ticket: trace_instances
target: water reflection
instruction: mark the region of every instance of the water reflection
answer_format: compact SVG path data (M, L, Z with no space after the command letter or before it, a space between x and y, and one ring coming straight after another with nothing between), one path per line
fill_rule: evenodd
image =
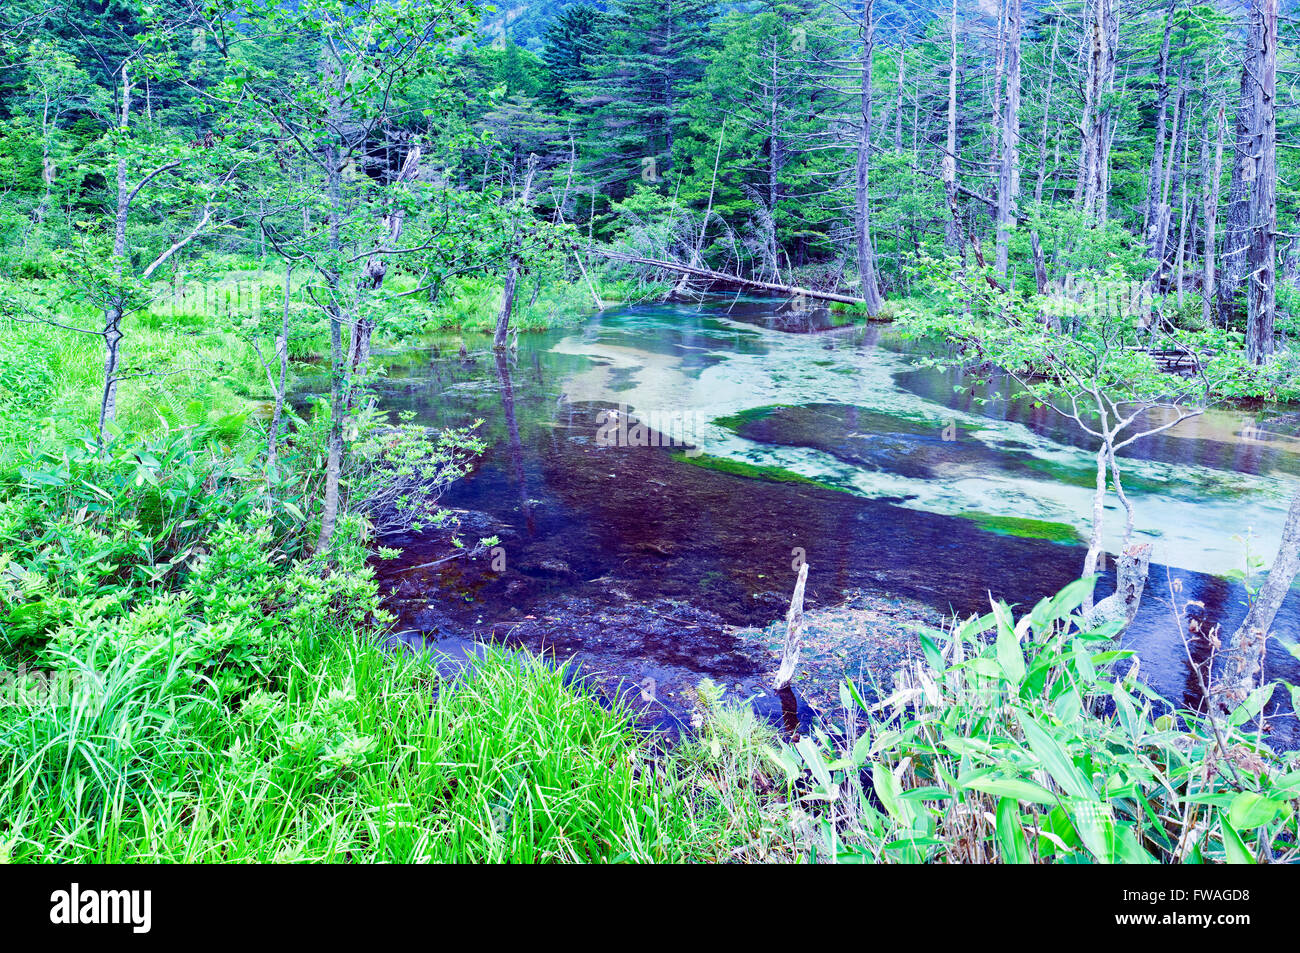
M524 470L523 451L515 411L513 386L511 382L509 360L505 351L499 350L494 352L495 364L500 387L501 410L506 426L510 458L517 488L521 512L530 535L535 534L536 526L529 500Z

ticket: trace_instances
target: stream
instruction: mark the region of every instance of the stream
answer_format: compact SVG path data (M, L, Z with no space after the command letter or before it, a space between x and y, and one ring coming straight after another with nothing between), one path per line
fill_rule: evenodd
M730 297L609 308L574 327L521 336L517 353L496 356L476 337L477 349L462 359L458 336L384 357L389 373L380 383L381 405L438 428L480 420L489 451L442 499L460 513L463 540L498 536L498 548L458 558L444 531L389 537L402 554L375 566L406 643L463 658L481 641L498 641L577 661L584 676L624 698L646 722L673 730L689 717L693 687L706 676L791 728L806 721L810 692L770 691L777 658L770 624L785 615L800 557L810 565L806 602L809 610L841 604L848 593L869 601L876 617L987 612L990 593L1025 610L1079 575L1095 474L1089 441L1076 425L1013 394L1010 380L976 384L955 373L915 367L917 346L886 325L835 327L828 312L792 313L784 301ZM1199 637L1186 644L1172 605L1184 606L1201 628L1232 632L1245 612L1245 592L1231 577L1251 553L1271 562L1300 462L1300 413L1214 410L1128 448L1122 462L1126 490L1137 508L1137 536L1154 547L1150 579L1139 616L1123 636L1148 684L1172 703L1194 706L1201 696L1189 660L1204 662L1209 645ZM1280 687L1271 706L1271 743L1294 748L1300 739L1287 695ZM1300 682L1300 667L1277 641L1269 643L1268 676ZM1293 592L1275 625L1280 639L1300 640L1300 602ZM1107 511L1109 552L1118 550L1124 515L1112 494ZM1113 588L1113 569L1098 582L1099 597ZM849 643L873 640L869 627Z

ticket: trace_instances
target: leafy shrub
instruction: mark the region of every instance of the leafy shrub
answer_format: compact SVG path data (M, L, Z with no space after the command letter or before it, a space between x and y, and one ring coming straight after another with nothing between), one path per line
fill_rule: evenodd
M475 435L481 421L464 428L449 428L437 433L411 423L414 413L405 413L398 425L387 424L385 416L369 412L358 423L358 439L352 443L347 470L348 490L355 510L366 515L379 533L444 525L447 514L438 508L437 501L449 485L467 473L473 459L484 451L486 445Z

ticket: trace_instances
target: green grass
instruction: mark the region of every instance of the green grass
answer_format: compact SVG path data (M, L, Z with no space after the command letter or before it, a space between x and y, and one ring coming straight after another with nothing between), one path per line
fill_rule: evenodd
M194 334L175 329L147 327L138 319L128 319L123 333L123 379L119 386L119 424L125 429L140 432L215 421L233 414L258 412L267 392L266 378L251 347L235 333L216 331ZM103 375L103 346L101 338L42 325L0 320L0 386L0 428L12 436L35 429L48 419L65 431L94 425L97 420Z
M501 309L502 299L502 281L491 277L461 277L448 283L433 306L423 307L427 330L461 330L492 334ZM575 323L593 313L595 305L589 286L581 279L574 281L556 280L544 281L539 290L531 280L525 279L517 289L511 325L523 332L539 331ZM606 307L635 298L659 293L657 288L639 292L626 282L609 282L592 275L597 291Z
M711 850L709 832L620 714L608 712L582 691L566 686L564 674L526 656L491 651L462 678L440 687L428 661L391 658L356 633L336 632L296 646L292 667L283 684L238 698L181 688L181 659L120 659L103 675L101 692L80 692L69 706L8 714L0 738L0 852L13 861L132 863L165 862L679 861L706 857Z
M835 423L847 430L848 415L852 415L854 430L876 434L898 434L929 436L940 433L946 425L947 421L918 415L892 414L844 404L811 404L802 405L774 404L744 409L733 414L713 419L713 423L744 436L751 425L762 422L774 416L793 417L792 424L805 423L810 416L823 416L833 418Z
M763 420L775 413L793 406L778 404L776 405L767 405L745 409L732 414L716 418L711 422L716 425L740 434L742 428L749 424Z
M1087 489L1095 489L1096 479L1095 467L1070 465L1030 456L1019 461L1027 468L1056 482ZM1152 494L1177 492L1184 488L1170 482L1145 478L1132 473L1124 473L1122 479L1124 488L1129 492ZM1209 485L1196 486L1197 495L1229 492Z
M271 392L266 373L252 341L258 342L264 356L272 361L283 293L283 276L274 265L259 269L254 262L234 262L241 266L177 283L159 282L153 305L125 318L118 420L124 430L142 433L214 421L237 414L263 414ZM0 427L10 438L39 429L44 421L53 421L63 431L91 426L97 421L104 359L102 338L47 325L0 318ZM500 309L501 285L496 278L462 278L449 283L434 306L423 295L397 299L380 315L375 342L378 348L398 346L427 331L453 328L491 334ZM527 333L581 320L595 308L586 284L553 280L545 282L534 300L532 282L521 284L512 325ZM306 275L295 279L290 355L293 361L317 364L326 356L328 341L324 319L303 290ZM66 289L50 279L4 284L0 291L18 301L53 300ZM69 303L58 307L58 322L95 331L103 319L93 309ZM628 284L603 282L593 276L604 299L611 303L637 294ZM397 292L415 287L410 276L396 275L390 283Z

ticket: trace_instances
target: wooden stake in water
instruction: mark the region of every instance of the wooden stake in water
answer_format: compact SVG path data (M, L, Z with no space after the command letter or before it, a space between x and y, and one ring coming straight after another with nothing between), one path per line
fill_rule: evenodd
M787 615L787 626L781 662L774 683L774 689L781 690L789 685L793 677L798 661L804 621L803 598L809 566L805 561L800 567L791 602Z

